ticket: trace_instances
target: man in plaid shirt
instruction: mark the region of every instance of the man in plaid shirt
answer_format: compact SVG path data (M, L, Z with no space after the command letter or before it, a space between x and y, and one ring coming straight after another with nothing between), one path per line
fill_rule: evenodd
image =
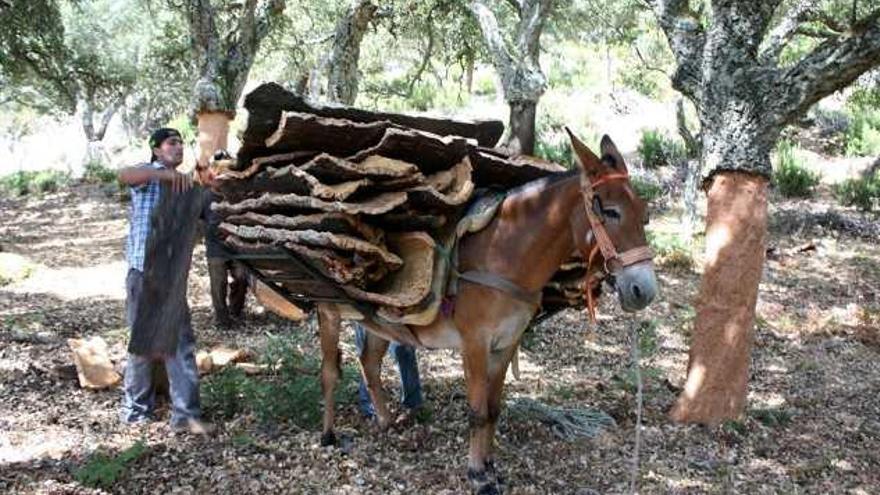
M126 168L119 171L119 180L131 187L131 206L130 229L126 244L126 255L129 267L126 282L126 314L128 325L132 327L142 295L146 245L150 229L150 217L159 200L162 182L169 184L172 193L184 192L192 188L192 177L175 171L183 160L183 142L178 131L168 128L162 128L153 132L149 142L152 152L150 164ZM168 376L172 408L171 425L173 429L200 434L208 434L212 426L200 420L199 379L194 355L195 345L193 331L188 316L180 325L177 351L173 356L163 359ZM153 419L155 394L152 381L152 368L155 360L145 356L129 354L124 380L124 398L121 416L122 421L129 424L144 422Z

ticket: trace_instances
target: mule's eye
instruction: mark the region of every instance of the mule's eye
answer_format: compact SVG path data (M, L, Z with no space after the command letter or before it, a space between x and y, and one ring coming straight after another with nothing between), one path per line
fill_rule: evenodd
M616 220L620 220L621 216L619 212L615 209L609 209L611 208L607 209L603 209L602 212L603 216L608 219Z

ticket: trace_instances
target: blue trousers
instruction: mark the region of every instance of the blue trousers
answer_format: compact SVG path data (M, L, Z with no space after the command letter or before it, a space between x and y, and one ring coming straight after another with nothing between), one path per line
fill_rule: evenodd
M171 425L184 424L189 418L200 418L199 377L195 359L195 341L189 313L180 324L178 343L175 355L163 360L169 382L169 389L172 406ZM124 393L121 420L127 423L134 423L153 419L155 400L155 392L152 381L152 369L157 360L147 357L129 354L124 376ZM126 304L126 317L128 325L132 325L141 298L143 282L143 273L130 268L126 280L127 299Z
M396 362L401 378L401 402L404 407L411 409L419 407L423 401L417 362L416 351L414 347L392 342L389 348ZM376 414L364 380L361 376L358 394L361 413L370 418ZM358 355L362 354L365 347L366 337L366 332L360 324L355 323L355 342Z

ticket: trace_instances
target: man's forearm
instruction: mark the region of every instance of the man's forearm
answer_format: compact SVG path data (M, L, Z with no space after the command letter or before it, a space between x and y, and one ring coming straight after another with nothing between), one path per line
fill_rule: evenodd
M158 180L169 183L173 192L183 192L192 188L193 181L191 175L182 174L172 170L163 170L140 167L130 167L120 170L118 177L121 182L131 186L138 186L146 183L152 180Z
M138 186L146 183L152 180L162 180L167 178L162 176L162 171L154 169L139 167L127 167L120 170L118 174L119 181L131 186Z

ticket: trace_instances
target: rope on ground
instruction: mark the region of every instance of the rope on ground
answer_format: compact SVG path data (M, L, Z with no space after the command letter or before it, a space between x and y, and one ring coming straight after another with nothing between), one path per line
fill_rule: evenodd
M602 431L616 426L616 421L610 416L601 410L558 407L551 406L527 397L520 397L509 402L508 409L511 415L522 418L535 419L548 426L557 437L566 441L571 441L579 437L593 438L599 435Z
M631 336L630 340L632 363L636 385L636 414L635 437L632 458L632 463L630 485L630 493L634 494L638 493L638 484L640 465L640 436L642 419L643 399L643 386L640 365L640 351L639 326L638 322L633 321L631 325Z

